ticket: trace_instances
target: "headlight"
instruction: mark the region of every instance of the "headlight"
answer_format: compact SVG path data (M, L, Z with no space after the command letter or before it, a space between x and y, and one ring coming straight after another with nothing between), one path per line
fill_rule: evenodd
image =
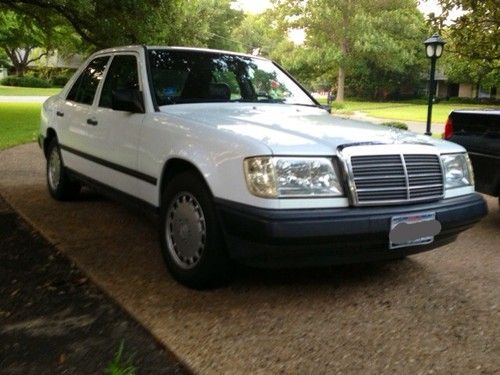
M267 198L302 197L314 197L337 196L343 195L342 189L336 172L330 159L314 157L309 158L289 157L253 157L244 160L244 168L246 181L249 191L256 196Z
M466 153L461 153L459 154L446 154L441 156L443 164L445 176L445 188L448 189L466 186L474 185L474 177L472 168L470 160Z

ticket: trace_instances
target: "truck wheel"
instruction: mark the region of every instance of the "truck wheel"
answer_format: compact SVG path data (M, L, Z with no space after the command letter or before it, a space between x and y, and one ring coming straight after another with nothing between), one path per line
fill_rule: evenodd
M177 175L166 187L164 192L160 215L160 237L162 254L168 269L177 281L191 288L200 289L212 288L220 285L229 279L230 262L226 252L222 234L216 216L212 198L203 180L196 173L188 171Z
M57 140L54 138L49 144L47 152L47 158L46 173L48 189L52 197L57 200L63 201L72 199L76 197L80 191L81 187L79 183L70 180L65 170Z

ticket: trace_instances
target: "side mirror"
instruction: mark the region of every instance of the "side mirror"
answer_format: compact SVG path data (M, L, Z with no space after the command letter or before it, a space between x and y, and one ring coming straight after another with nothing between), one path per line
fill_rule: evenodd
M136 89L119 89L112 92L112 108L113 110L130 112L135 113L143 113L145 112L142 92Z

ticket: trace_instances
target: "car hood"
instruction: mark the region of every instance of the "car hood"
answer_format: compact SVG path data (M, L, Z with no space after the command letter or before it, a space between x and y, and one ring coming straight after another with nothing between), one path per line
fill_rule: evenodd
M330 115L325 110L315 107L282 104L238 103L202 103L198 104L182 104L159 107L161 112L170 117L174 117L183 122L213 127L224 133L228 132L242 137L261 142L268 146L273 154L286 155L330 155L336 153L338 147L361 143L394 144L422 144L437 147L441 153L465 151L462 147L453 143L406 131L361 121L357 121Z

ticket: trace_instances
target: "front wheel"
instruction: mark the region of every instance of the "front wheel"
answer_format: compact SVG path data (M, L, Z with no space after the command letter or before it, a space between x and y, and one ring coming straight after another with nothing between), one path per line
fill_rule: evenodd
M51 195L54 199L63 201L71 199L76 197L80 191L81 185L76 182L71 181L65 170L57 140L54 138L49 144L47 152L47 158L46 173L48 189Z
M183 172L175 177L168 185L164 193L161 211L160 238L163 258L170 272L176 280L185 285L197 289L203 289L217 286L228 280L230 267L222 236L215 213L212 198L203 180L195 172Z

